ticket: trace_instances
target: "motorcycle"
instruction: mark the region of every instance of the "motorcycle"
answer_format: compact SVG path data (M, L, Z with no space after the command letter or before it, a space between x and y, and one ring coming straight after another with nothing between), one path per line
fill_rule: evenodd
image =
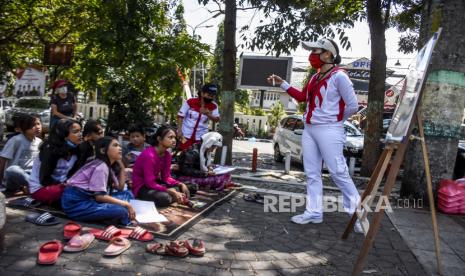
M233 137L234 139L243 140L245 138L245 134L243 130L237 125L239 124L235 124L233 125L234 129L234 133Z

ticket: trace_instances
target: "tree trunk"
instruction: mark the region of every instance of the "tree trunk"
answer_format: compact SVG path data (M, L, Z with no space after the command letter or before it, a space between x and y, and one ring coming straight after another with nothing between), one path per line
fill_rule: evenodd
M384 102L386 70L386 62L385 27L380 0L368 0L367 5L368 20L371 40L371 61L369 87L368 100L367 124L365 129L364 146L361 174L365 176L370 176L380 156L381 152L380 142L382 131L382 121L384 109Z
M225 5L224 41L223 63L224 67L223 74L221 112L221 119L218 128L223 137L223 144L228 147L226 160L226 164L231 165L232 163L232 150L234 115L234 92L236 88L236 45L235 41L236 31L236 11L237 9L235 0L226 0ZM221 154L217 154L218 157Z
M434 192L441 178L452 178L455 162L460 131L465 105L465 46L465 25L461 23L465 9L465 2L461 0L430 0L425 2L420 34L421 47L439 27L443 28L434 52L427 79L420 108L424 123L426 141L429 154L431 172ZM420 143L412 142L409 147L404 164L404 176L402 181L401 196L418 199L422 198L427 203L427 198L425 174Z

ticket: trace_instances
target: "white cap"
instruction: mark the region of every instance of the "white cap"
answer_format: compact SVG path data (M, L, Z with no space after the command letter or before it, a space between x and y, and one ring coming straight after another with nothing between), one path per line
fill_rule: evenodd
M309 42L311 41L306 42L302 42L302 47L307 50L311 51L311 50L320 48L326 50L330 51L333 55L334 57L338 56L338 52L336 48L330 40L325 38L322 38L315 42Z

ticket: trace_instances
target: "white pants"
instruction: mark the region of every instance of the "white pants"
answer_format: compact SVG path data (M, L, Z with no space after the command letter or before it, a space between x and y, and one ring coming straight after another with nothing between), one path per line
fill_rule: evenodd
M349 174L345 158L343 155L343 149L346 138L343 125L310 125L306 124L302 137L302 148L303 152L304 168L307 179L307 187L306 214L316 217L323 217L323 188L321 175L322 165L322 161L324 161L330 173L331 177L343 194L343 203L344 209L348 214L353 214L360 200L360 196Z

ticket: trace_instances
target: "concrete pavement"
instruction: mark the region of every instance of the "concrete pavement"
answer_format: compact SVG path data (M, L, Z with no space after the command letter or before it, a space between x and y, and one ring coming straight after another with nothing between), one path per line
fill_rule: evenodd
M317 225L297 225L290 222L291 213L264 213L263 206L258 204L244 201L240 192L236 197L222 205L181 235L180 239L192 237L200 238L206 241L207 252L203 258L192 257L180 258L152 255L144 251L144 243L133 241L131 248L120 256L115 258L105 258L101 254L106 246L105 242L95 241L92 247L82 253L63 253L55 266L39 266L35 264L38 246L49 239L62 239L62 224L50 227L39 227L24 221L25 211L7 209L8 218L5 227L5 247L0 256L0 275L7 275L186 275L349 275L362 242L362 234L352 234L347 241L339 240L349 217L343 213L329 213L325 215L325 222ZM376 242L364 270L366 275L424 275L423 269L388 219L384 218L382 223L380 237Z

